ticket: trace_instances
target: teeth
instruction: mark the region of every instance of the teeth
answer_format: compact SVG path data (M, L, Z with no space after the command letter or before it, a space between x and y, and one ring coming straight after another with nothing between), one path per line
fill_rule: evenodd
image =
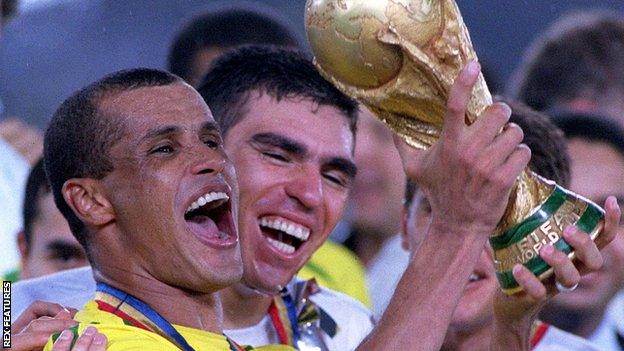
M469 282L473 282L479 280L479 276L477 274L473 273L472 273L469 278Z
M266 217L262 217L259 221L260 226L278 230L288 235L298 238L299 240L306 241L309 237L310 233L310 229L306 227L296 223L287 220L282 218L276 219L270 219Z
M185 213L187 213L205 205L214 201L225 199L229 199L228 195L226 193L222 192L210 192L200 197L188 207Z
M295 247L292 246L277 240L271 238L267 238L270 244L279 250L285 253L290 254L295 252Z

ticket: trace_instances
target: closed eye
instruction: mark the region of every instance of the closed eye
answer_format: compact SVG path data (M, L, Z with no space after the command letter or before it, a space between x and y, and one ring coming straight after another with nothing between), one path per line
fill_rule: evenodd
M284 155L272 152L268 152L264 151L266 152L262 152L262 155L273 159L282 162L290 162L290 160L285 156Z
M324 173L323 176L324 178L333 183L339 186L343 187L347 186L347 182L343 179L343 177L330 173Z

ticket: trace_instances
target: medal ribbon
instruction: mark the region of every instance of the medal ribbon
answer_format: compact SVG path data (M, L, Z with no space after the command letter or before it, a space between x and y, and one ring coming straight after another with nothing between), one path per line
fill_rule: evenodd
M146 330L160 335L184 351L195 351L193 347L189 345L185 338L162 316L147 304L135 297L104 283L99 282L97 285L95 300L99 310L113 314L121 318L125 324ZM244 351L245 349L240 346L226 336L231 351Z
M314 325L332 338L336 333L337 325L332 318L309 299L310 296L320 291L320 289L314 279L309 279L311 280L298 282L291 286L291 292L287 289L282 290L279 295L274 296L268 311L270 318L279 338L280 344L291 346L298 350L298 344L301 339L301 328L309 328ZM308 338L304 343L310 342Z

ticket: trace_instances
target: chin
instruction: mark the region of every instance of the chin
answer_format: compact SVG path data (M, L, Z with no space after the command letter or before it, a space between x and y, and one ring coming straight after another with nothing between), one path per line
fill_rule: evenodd
M266 294L272 295L278 293L280 289L284 287L289 283L293 276L286 272L273 269L272 267L266 267L266 269L261 268L263 265L256 265L254 269L245 269L244 271L243 280L246 286Z

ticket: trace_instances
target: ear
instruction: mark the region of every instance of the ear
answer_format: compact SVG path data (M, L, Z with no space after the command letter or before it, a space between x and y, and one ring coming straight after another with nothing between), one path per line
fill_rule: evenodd
M22 267L24 267L25 262L27 259L29 255L29 250L28 245L26 241L25 234L23 230L22 230L18 232L17 237L17 243L20 254L20 258Z
M63 186L62 191L63 196L68 206L72 209L74 213L83 223L94 226L102 226L107 224L116 219L112 205L103 191L101 184L98 180L90 178L73 178L66 181Z
M402 207L401 220L401 245L403 249L409 252L411 251L410 244L410 243L407 225L408 219L408 209L404 206Z

